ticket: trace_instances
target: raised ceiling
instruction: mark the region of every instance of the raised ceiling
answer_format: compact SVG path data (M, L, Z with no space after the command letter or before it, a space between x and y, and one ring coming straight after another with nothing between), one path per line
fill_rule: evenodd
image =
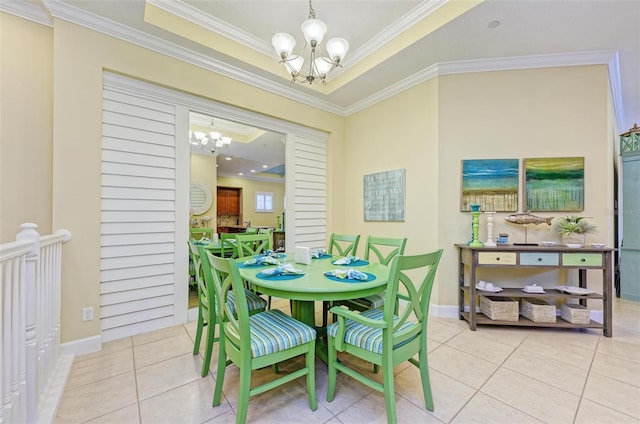
M90 27L164 53L176 56L248 83L311 105L346 116L433 76L453 73L581 64L609 64L616 115L621 132L630 128L640 117L640 0L452 0L402 1L362 0L346 1L314 0L316 15L328 25L327 37L344 36L352 44L342 70L334 75L324 87L311 87L291 83L270 44L271 35L284 30L296 37L299 47L303 42L299 24L308 16L307 0L284 1L122 0L58 0L30 1L3 0L0 9L46 23L53 16ZM493 20L500 23L491 29Z

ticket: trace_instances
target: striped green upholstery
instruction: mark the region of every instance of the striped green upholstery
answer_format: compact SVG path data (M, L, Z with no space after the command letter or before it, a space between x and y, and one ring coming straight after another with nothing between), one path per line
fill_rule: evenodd
M245 292L247 303L248 310L251 314L251 312L265 309L267 305L267 301L262 298L250 290L246 290ZM229 308L235 316L237 314L235 297L232 291L227 292L227 303Z
M292 348L309 342L315 340L317 331L309 326L298 321L278 310L270 310L249 317L250 325L250 341L252 358L256 358Z
M382 354L382 347L383 343L382 334L382 329L369 327L351 320L347 319L344 339L346 343L359 347L378 354ZM375 320L382 320L385 312L381 309L373 309L362 312L360 316ZM327 328L327 334L335 338L339 327L339 323L335 322ZM413 322L404 322L396 332L401 332L415 325ZM394 315L394 323L398 321L398 317ZM402 344L409 343L407 341Z
M373 295L366 297L356 299L352 299L349 301L353 306L360 307L356 310L376 309L384 306L385 298L385 292Z

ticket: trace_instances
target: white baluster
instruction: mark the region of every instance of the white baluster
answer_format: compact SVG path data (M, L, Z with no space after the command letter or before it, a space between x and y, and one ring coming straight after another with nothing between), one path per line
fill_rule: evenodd
M24 385L26 406L24 419L28 422L36 422L38 402L37 391L37 337L36 286L37 270L36 266L40 251L40 234L36 231L37 225L32 223L26 223L19 226L23 229L16 237L16 241L31 241L32 247L27 256L22 277L21 303L26 309L24 326L25 330L21 342L24 354L21 370L24 374L21 379Z

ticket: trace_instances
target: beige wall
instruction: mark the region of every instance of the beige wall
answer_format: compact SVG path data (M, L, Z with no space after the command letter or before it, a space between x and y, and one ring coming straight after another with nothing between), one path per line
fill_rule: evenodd
M0 13L0 243L14 241L20 224L27 222L37 223L40 234L51 234L52 206L52 135L53 119L52 100L53 96L52 85L53 74L52 29L5 13Z
M470 215L460 211L461 159L585 156L585 210L580 214L591 217L600 230L589 240L612 243L612 197L613 141L610 127L612 118L607 106L609 99L606 66L587 66L453 75L433 79L366 110L347 118L345 184L350 213L345 219L347 231L354 233L408 237L407 254L441 248L445 249L431 303L443 306L457 305L457 252L453 244L468 242L470 234ZM381 223L363 222L362 175L398 168L407 168L406 218L404 223ZM494 233L509 232L511 242L524 240L522 228L504 222L507 213L497 213L495 219ZM529 240L536 241L558 238L546 225L529 228ZM486 240L486 218L481 217L481 239ZM567 213L539 213L544 216L561 216ZM600 280L596 274L592 281L596 288ZM542 280L549 276L537 275Z
M212 203L210 208L204 213L196 217L200 218L203 216L209 216L213 219L207 224L211 228L215 228L216 208L216 180L217 176L216 157L208 155L194 154L190 154L190 181L202 183L210 190L212 197Z
M223 177L218 177L217 183L219 186L232 187L241 187L243 190L243 221L250 221L253 226L276 226L276 216L280 216L284 210L285 183L253 180L241 178ZM255 195L257 191L264 192L272 192L274 195L274 212L270 213L255 213Z
M470 214L459 212L461 159L490 158L585 157L585 208L581 215L592 217L599 230L597 235L590 236L590 241L613 242L613 232L609 225L613 201L611 171L613 163L611 134L608 130L610 117L607 110L608 94L607 66L584 66L455 75L440 78L439 139L440 148L438 181L442 184L438 205L442 216L448 217L439 222L439 241L445 251L439 275L439 282L444 288L436 303L443 305L455 304L457 293L455 286L457 279L457 254L452 244L469 241ZM520 226L509 224L503 220L509 213L496 213L494 233L508 232L510 242L524 242L524 232ZM529 227L528 236L529 241L560 240L547 224ZM563 217L567 212L535 213L541 216ZM486 224L483 216L481 222L481 239L486 241ZM549 281L550 276L538 275L529 280ZM597 274L589 281L597 287L601 280ZM520 189L520 210L522 213L522 183ZM496 278L516 278L502 273Z

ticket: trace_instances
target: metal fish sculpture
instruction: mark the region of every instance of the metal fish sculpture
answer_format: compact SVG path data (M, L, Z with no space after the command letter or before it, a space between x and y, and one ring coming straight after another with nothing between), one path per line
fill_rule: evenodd
M531 224L540 224L545 223L550 226L552 225L552 221L554 217L545 218L537 216L527 213L522 213L518 214L512 214L506 217L505 220L511 223L524 225Z

